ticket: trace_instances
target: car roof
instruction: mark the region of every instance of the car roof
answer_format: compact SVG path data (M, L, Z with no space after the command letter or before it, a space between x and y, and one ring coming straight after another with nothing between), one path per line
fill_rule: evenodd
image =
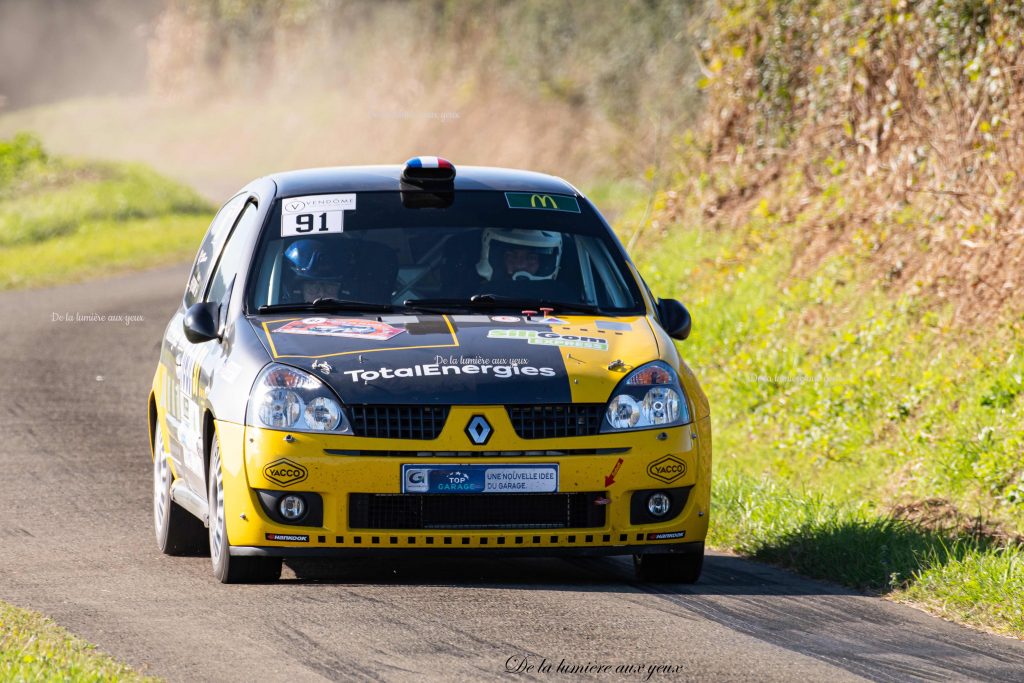
M273 174L266 177L277 185L277 197L286 197L341 192L378 191L401 191L401 177L404 165L379 165L374 166L352 166L305 169ZM471 190L511 191L583 195L566 180L550 175L528 171L491 167L457 166L454 184L455 191Z

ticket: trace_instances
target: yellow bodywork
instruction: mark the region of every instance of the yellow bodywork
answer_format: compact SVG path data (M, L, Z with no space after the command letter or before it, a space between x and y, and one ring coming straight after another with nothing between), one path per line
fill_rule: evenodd
M676 368L688 399L693 423L677 427L554 439L519 439L503 405L454 405L437 440L395 440L272 430L215 420L223 470L227 533L230 545L297 548L387 548L432 547L471 548L587 547L602 548L704 541L708 527L712 457L709 404L692 371L679 360L671 339L656 324L642 316L627 320L634 329L609 339L609 350L561 348L575 402L598 403L607 401L612 389L634 368L660 358ZM401 493L401 465L528 464L559 464L559 492L607 492L605 527L580 529L420 530L350 529L347 506L349 493ZM263 489L320 493L323 499L323 527L276 524L264 513L254 489ZM693 486L682 513L667 522L630 525L630 495L637 490L675 488ZM624 453L527 456L379 456L330 454L326 451L497 452L627 449ZM303 481L284 487L265 477L264 467L284 457L309 471ZM649 464L670 455L686 463L686 474L668 484L648 473ZM485 415L494 432L486 446L472 446L463 430L472 415ZM594 333L594 319L574 317L571 325L552 327L557 331ZM308 535L308 542L267 541L267 534ZM154 382L154 395L162 402L160 372ZM659 541L648 537L658 533L672 533L673 537ZM605 486L605 477L612 473L621 457L612 485ZM625 368L609 369L610 360L621 360Z
M223 467L228 537L231 545L296 547L295 543L266 541L265 533L307 534L311 537L304 547L365 547L374 544L388 546L426 545L426 538L452 537L461 548L464 536L470 538L469 547L494 546L498 537L525 536L522 546L607 546L705 540L710 500L711 444L710 420L706 417L689 426L611 435L542 440L521 440L516 437L503 406L455 406L439 439L428 441L402 441L402 450L467 450L462 429L472 415L484 414L496 431L486 450L544 450L631 447L625 454L521 457L451 458L419 458L330 455L324 449L355 450L381 448L381 440L293 433L294 442L285 442L285 432L217 422ZM559 463L559 492L608 491L609 502L605 528L541 530L533 529L471 530L355 530L348 528L347 493L400 493L402 463L439 464L502 463ZM671 454L686 463L687 472L670 487L694 486L682 514L669 522L630 526L629 495L636 490L668 487L647 473L649 463ZM320 493L324 501L324 528L274 524L263 512L253 489L299 490ZM290 487L281 487L264 477L264 467L284 456L308 469L308 479ZM647 541L647 533L685 531L685 537L662 541ZM624 461L607 489L603 483L621 457Z

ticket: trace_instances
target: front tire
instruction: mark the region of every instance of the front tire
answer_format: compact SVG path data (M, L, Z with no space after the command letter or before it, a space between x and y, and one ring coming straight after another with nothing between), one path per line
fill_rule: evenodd
M171 500L171 488L173 477L169 462L169 456L163 446L162 430L158 419L154 430L153 497L154 529L159 549L162 553L173 556L198 555L206 554L208 535L203 523L197 518Z
M209 538L210 553L214 574L221 583L265 583L277 581L280 576L282 565L282 558L246 557L231 556L226 529L226 519L221 461L217 440L215 436L211 448L208 501L210 513Z
M704 543L694 543L692 548L687 548L684 552L674 553L661 553L639 554L634 555L634 567L636 575L639 580L649 582L694 584L699 580L702 570L704 555Z

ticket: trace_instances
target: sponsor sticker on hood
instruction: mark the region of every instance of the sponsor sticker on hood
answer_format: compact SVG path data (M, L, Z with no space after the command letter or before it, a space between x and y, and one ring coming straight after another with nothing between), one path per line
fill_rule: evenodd
M604 351L608 348L608 341L602 338L577 335L570 335L538 330L526 329L493 329L488 332L488 338L495 339L522 339L533 345L556 346L575 348L583 348Z
M385 341L403 332L403 328L396 328L384 322L364 319L342 319L315 317L290 322L273 331L277 333L300 334L377 340Z

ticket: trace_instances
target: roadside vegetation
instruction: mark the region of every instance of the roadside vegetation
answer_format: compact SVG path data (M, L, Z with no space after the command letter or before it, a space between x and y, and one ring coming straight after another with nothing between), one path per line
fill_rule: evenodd
M155 681L158 679L147 677L95 650L93 646L86 643L62 629L51 620L37 613L16 608L0 601L0 680L32 683L38 681L70 681L89 683L120 681Z
M38 123L67 149L90 143L101 153L137 158L141 147L161 169L210 185L279 168L398 159L411 148L448 153L453 160L548 169L580 181L615 223L656 293L684 300L694 313L694 335L680 346L712 399L716 454L711 543L805 573L919 605L948 618L1024 638L1024 304L1018 294L1024 280L1024 9L1010 0L721 0L717 2L499 3L489 0L330 6L302 0L275 3L216 0L172 0L155 28L150 57L150 86L157 100L82 102L5 115L0 127ZM211 208L193 194L139 166L78 162L47 156L33 137L0 143L0 288L32 285L189 258ZM257 74L268 99L255 108L231 85L252 83ZM145 140L113 133L142 115L147 122ZM195 154L216 144L221 151L204 169L195 169ZM394 35L422 35L396 47ZM207 44L203 50L177 50L181 44ZM395 57L429 53L429 61ZM279 135L256 136L272 124Z
M212 207L191 189L166 179L143 165L81 161L48 155L38 139L24 132L8 140L0 140L0 290L69 281L126 269L139 269L189 258L210 218Z
M1024 435L1024 321L1019 293L1024 256L1021 163L1024 110L1022 82L1024 19L1017 3L956 0L941 2L803 0L764 2L722 2L702 51L705 125L675 138L680 166L639 241L642 266L656 292L683 300L693 309L695 335L682 346L712 397L717 457L712 542L798 571L917 603L943 616L1024 637Z

